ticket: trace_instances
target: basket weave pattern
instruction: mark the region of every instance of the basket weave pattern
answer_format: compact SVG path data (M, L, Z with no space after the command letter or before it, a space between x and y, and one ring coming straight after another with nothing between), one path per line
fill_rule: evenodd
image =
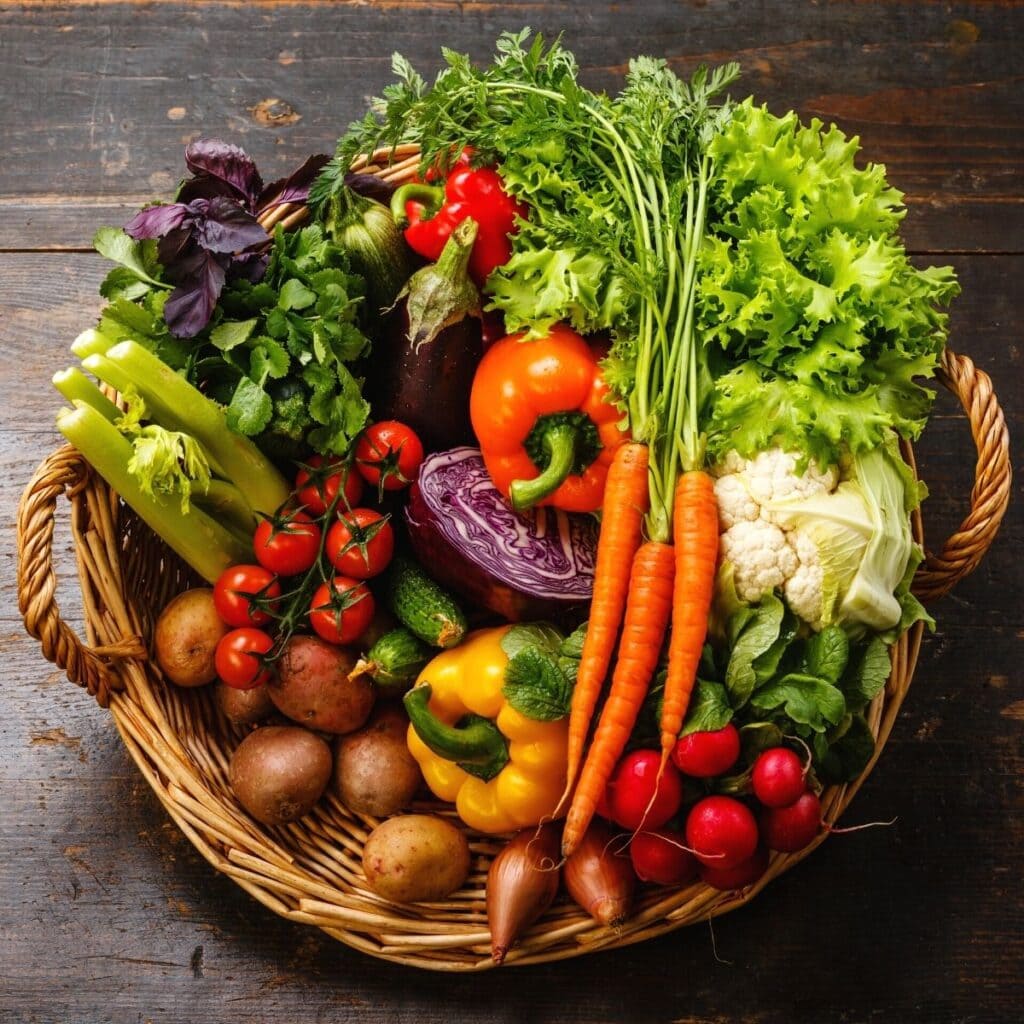
M166 684L147 650L155 615L174 594L195 582L190 572L119 499L73 448L65 445L44 459L24 493L18 514L19 604L28 631L41 642L43 654L107 708L136 764L174 821L207 860L271 910L291 920L317 926L334 937L367 953L413 966L450 972L491 968L485 908L485 872L503 843L493 837L470 834L474 868L465 886L445 901L401 906L384 901L366 888L361 869L362 846L378 820L351 812L329 793L303 820L277 829L259 825L240 808L228 784L228 759L245 732L229 724L215 706L208 688L185 690ZM927 601L939 597L976 566L993 539L1011 493L1007 428L989 379L970 359L945 351L938 376L959 399L968 416L978 457L970 510L961 527L935 555L929 554L915 581L915 591ZM767 874L742 894L720 892L697 883L681 890L645 889L632 916L618 930L600 926L570 901L561 898L508 955L507 964L522 964L567 958L598 949L634 943L737 908L775 877L798 862L825 838L826 833L799 854L773 855ZM877 742L874 759L856 783L827 789L822 798L824 819L831 824L844 811L881 752L912 679L924 627L918 623L893 647L891 680L869 707L866 717ZM54 514L60 497L68 498L85 618L85 643L59 615L52 555ZM353 166L399 184L415 174L419 151L402 146L386 167L381 154ZM304 207L279 206L260 219L266 227L293 227L307 216ZM417 808L450 816L451 808L426 801ZM922 541L921 517L914 515L915 538ZM909 445L903 452L913 466Z

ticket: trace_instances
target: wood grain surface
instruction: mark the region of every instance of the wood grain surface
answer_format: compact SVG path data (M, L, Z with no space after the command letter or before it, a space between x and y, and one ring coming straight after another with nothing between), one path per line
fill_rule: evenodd
M614 90L632 53L660 53L682 72L705 60L741 59L744 88L780 111L791 107L861 135L866 157L884 163L909 204L904 238L921 262L952 262L964 289L953 310L951 343L993 375L1014 437L1024 428L1022 356L1024 252L1024 4L1008 2L723 2L393 2L0 4L0 293L0 589L0 1021L64 1024L323 1021L518 1022L1018 1022L1024 1005L1024 707L1021 502L1013 501L999 540L978 572L933 609L940 627L925 643L911 695L879 766L853 805L846 824L897 819L893 825L835 837L741 912L648 944L559 964L458 978L415 972L372 960L310 930L279 920L210 868L165 818L101 710L45 662L22 628L15 597L14 514L20 492L38 461L56 444L49 376L68 362L67 344L95 316L104 262L88 250L94 229L171 190L183 170L182 145L201 135L218 135L247 147L271 178L312 152L323 152L389 78L389 55L397 48L424 69L437 68L442 43L484 57L498 31L523 25L565 35L590 85ZM918 455L928 487L927 533L937 546L965 509L974 461L965 420L948 396L941 398ZM58 522L61 608L72 622L80 620L68 531Z

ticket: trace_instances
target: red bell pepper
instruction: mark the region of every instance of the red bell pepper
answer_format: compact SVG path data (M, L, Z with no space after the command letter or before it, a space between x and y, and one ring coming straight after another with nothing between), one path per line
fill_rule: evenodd
M473 217L479 228L469 264L470 277L481 287L492 271L507 262L513 250L509 237L516 229L516 218L526 218L527 208L504 191L500 177L493 167L470 167L471 153L464 149L442 186L418 180L396 189L391 204L392 213L400 227L404 227L404 238L414 251L429 260L436 261L455 227L468 217Z

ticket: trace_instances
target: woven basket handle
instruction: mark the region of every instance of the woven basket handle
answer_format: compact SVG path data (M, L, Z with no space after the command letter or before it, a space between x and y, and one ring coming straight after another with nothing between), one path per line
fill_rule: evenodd
M88 647L61 617L55 597L56 579L53 567L54 516L58 497L65 494L73 501L87 483L91 471L80 454L71 445L64 445L46 458L37 469L22 496L17 513L18 570L17 579L19 606L27 631L40 642L44 656L66 672L68 679L84 688L104 707L108 706L111 691L123 687L120 678L110 667L110 660L131 657L145 657L146 651L141 638L134 636L106 646Z
M977 459L969 512L959 528L945 543L937 554L928 552L913 582L914 593L923 601L932 601L946 594L976 567L993 541L1009 501L1012 477L1009 450L1009 438L1004 416L993 390L991 379L984 371L977 369L971 359L946 349L943 354L938 373L939 380L957 397L967 416L977 452Z

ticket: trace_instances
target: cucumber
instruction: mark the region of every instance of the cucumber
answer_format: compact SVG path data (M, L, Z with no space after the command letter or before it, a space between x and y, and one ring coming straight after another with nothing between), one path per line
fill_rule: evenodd
M400 696L409 689L424 666L432 655L430 647L402 626L387 632L374 643L364 658L357 663L353 670L353 674L363 673L371 677L379 691L385 696Z
M386 578L385 601L398 620L416 637L433 647L450 648L461 642L468 628L465 616L452 597L437 584L412 559L397 555L392 561Z

